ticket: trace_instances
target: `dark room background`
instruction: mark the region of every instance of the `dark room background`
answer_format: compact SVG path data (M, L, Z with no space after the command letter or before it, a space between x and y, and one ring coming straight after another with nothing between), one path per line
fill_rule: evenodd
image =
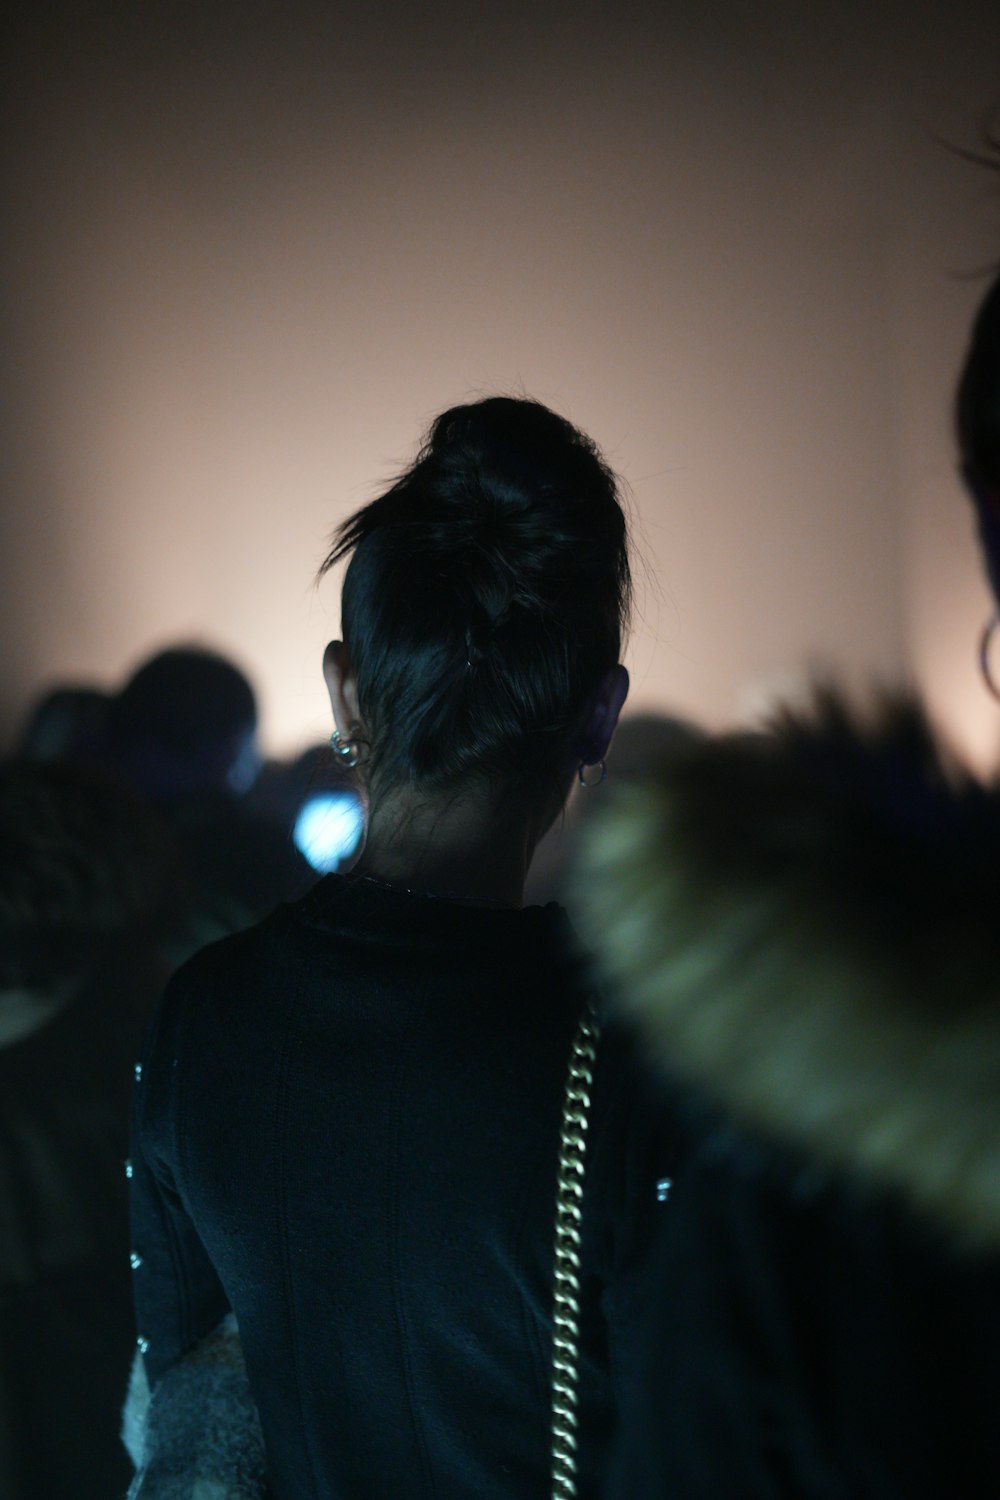
M197 638L233 654L259 685L267 746L285 752L326 731L319 654L338 626L335 579L311 588L329 530L409 457L422 426L442 406L485 391L528 391L592 432L628 481L647 571L631 658L635 707L674 710L713 726L749 719L817 662L850 679L914 677L970 756L984 764L995 752L995 715L976 677L973 642L988 603L952 462L948 403L982 269L1000 257L1000 192L944 143L969 147L1000 98L1000 7L992 0L951 3L588 3L392 5L379 0L289 4L32 6L7 26L5 102L5 319L0 731L9 740L38 688L58 679L114 684L140 656L169 641Z

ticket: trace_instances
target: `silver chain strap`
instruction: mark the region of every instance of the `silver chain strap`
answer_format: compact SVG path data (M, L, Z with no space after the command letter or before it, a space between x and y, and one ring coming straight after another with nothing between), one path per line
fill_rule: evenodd
M589 1002L579 1021L570 1058L562 1120L555 1221L555 1273L552 1416L553 1465L552 1494L555 1500L572 1500L576 1496L580 1301L580 1255L582 1208L590 1102L600 1029L594 1008Z

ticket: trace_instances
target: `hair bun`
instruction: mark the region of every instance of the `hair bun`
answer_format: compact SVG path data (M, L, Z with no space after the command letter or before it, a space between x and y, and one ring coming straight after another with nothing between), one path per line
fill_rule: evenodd
M454 407L440 415L433 425L421 458L442 482L441 487L452 504L495 513L518 513L573 492L578 505L593 488L595 463L604 468L593 444L566 420L537 402L506 397L493 397L474 404Z
M343 585L343 627L355 672L363 715L375 738L368 775L425 779L443 784L473 771L504 777L537 776L540 765L562 766L583 700L599 674L617 662L630 596L626 525L613 476L589 437L537 402L500 396L450 408L435 419L413 465L384 493L342 524L323 570L353 552Z

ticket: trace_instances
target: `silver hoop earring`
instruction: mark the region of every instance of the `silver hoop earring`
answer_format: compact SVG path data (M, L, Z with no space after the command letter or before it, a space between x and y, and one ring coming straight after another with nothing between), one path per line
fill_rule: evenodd
M588 779L588 770L594 770L585 763L581 762L578 768L578 779L581 786L588 789L598 786L607 779L607 769L605 761L601 760L598 767L599 775Z
M357 749L353 742L345 738L336 728L332 733L330 739L330 745L333 752L345 767L354 768L358 763L359 758Z
M352 723L346 736L335 728L330 737L330 747L345 768L352 769L358 766L363 758L363 750L368 747L368 741L360 737L356 731L360 730L360 724Z
M979 644L979 666L983 680L989 692L996 700L1000 702L1000 687L994 679L990 665L990 650L995 633L1000 626L1000 614L995 613L987 622L981 633Z

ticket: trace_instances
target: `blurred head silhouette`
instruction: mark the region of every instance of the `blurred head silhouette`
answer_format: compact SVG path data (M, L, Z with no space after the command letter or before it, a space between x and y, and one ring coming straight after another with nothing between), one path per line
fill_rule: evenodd
M179 647L161 651L142 664L111 703L109 715L109 755L115 767L137 789L154 800L165 801L203 791L242 793L252 784L260 763L256 743L257 715L254 692L247 678L235 665L217 653L198 647Z
M105 753L109 699L105 693L90 687L62 687L49 690L33 706L21 735L19 753L24 759L48 763L63 762L98 765L102 763Z

